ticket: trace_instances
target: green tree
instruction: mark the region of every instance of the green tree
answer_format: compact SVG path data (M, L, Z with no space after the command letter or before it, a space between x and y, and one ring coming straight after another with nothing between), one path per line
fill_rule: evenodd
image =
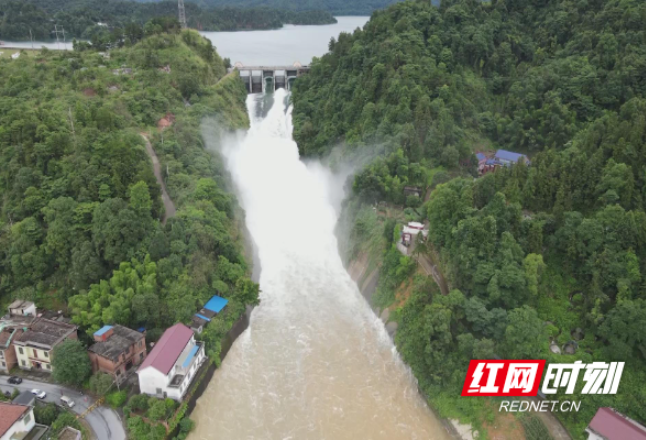
M86 349L79 340L67 339L54 348L52 359L52 376L57 382L76 386L80 386L90 377L92 370L89 358Z

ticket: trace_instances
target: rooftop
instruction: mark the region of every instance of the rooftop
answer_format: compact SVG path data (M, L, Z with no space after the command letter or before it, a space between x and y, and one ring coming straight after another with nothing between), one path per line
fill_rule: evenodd
M58 440L77 440L81 439L81 432L75 429L68 426L67 425L58 435Z
M14 404L29 406L33 406L33 405L35 401L35 396L30 392L32 391L23 391L11 401Z
M0 319L0 326L3 328L18 328L25 329L31 326L32 322L34 322L37 318L30 316L12 316L7 314Z
M26 308L28 308L34 305L34 302L18 299L14 301L9 305L9 309Z
M500 149L502 150L498 150L495 154L495 160L514 162L514 163L518 162L521 158L525 158L525 161L528 161L527 157L523 154L512 152L505 150Z
M219 296L215 295L210 299L204 307L205 309L210 310L216 313L218 313L227 305L228 301L228 300Z
M11 427L16 421L20 420L23 416L30 408L26 406L22 405L16 405L0 402L0 437L4 435Z
M120 355L126 352L128 352L131 346L144 338L144 334L120 325L113 326L106 326L94 334L96 335L100 332L104 333L113 328L113 334L105 341L94 343L88 350L101 356L112 360L117 361Z
M193 331L182 323L178 323L166 330L139 368L137 371L139 372L148 367L152 367L164 374L168 374L171 370L193 336Z
M54 321L43 318L37 318L33 323L30 329L24 332L16 341L26 345L30 343L52 347L62 339L72 333L76 330L76 326L64 322Z
M114 327L110 325L106 325L94 333L94 336L101 336Z
M646 428L633 420L610 408L600 408L588 426L589 429L609 440L646 440Z
M0 323L0 349L4 348L8 348L13 340L18 337L23 333L23 329L20 328L6 327L3 328Z

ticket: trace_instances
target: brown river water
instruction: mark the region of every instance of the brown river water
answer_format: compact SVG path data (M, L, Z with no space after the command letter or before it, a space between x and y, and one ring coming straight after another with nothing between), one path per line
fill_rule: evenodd
M191 417L197 423L188 440L269 440L448 439L443 427L419 395L414 378L400 359L380 320L376 317L342 265L334 232L338 211L334 201L339 199L342 181L320 164L302 162L291 136L291 111L286 106L286 91L279 90L269 111L262 115L256 109L268 100L258 95L250 95L248 102L252 123L249 132L226 144L223 153L246 214L246 223L255 243L260 263L261 304L252 312L249 328L239 337L200 398Z

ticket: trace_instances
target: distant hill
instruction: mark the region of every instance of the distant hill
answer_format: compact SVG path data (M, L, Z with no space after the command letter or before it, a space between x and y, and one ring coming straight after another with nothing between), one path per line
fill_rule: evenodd
M369 15L375 10L384 8L400 0L353 0L349 1L345 0L187 0L203 6L212 7L233 6L242 8L245 7L257 7L261 6L294 11L324 10L336 15ZM155 2L158 0L134 0L143 3L148 3Z
M123 29L131 22L141 25L154 18L166 17L177 18L177 1L165 1L153 3L137 3L132 1L108 0L0 0L0 39L16 40L29 39L30 29L35 40L46 40L52 37L51 33L55 25L64 28L68 37L90 39L98 34ZM265 7L246 8L232 7L206 7L190 2L186 7L189 28L207 31L222 31L272 29L280 28L284 24L328 24L337 22L328 11L314 10L301 11L289 10L281 10Z

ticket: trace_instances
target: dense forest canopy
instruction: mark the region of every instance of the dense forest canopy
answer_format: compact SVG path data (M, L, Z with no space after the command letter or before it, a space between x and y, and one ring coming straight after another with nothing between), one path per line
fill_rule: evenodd
M89 39L96 35L122 30L132 23L142 25L154 18L169 17L177 17L177 1L164 1L151 4L141 4L133 1L119 0L0 0L0 39L12 40L29 39L31 31L35 40L47 40L53 38L54 25L64 28L68 39L73 37ZM189 27L205 31L227 31L251 29L272 29L279 28L286 24L326 24L337 22L329 12L318 10L297 11L275 9L266 7L243 8L232 6L213 8L199 6L189 2L186 6L186 14Z
M233 6L240 7L267 7L295 11L324 10L336 15L369 15L375 10L384 8L400 0L291 0L186 0L201 5L211 7ZM143 3L154 3L159 0L134 0Z
M145 327L151 340L156 340L164 329L179 321L186 322L215 293L229 299L229 307L200 337L208 341L208 354L217 359L220 338L247 307L257 301L258 286L249 279L235 214L236 202L224 189L223 167L217 158L205 150L200 129L202 117L217 115L223 128L245 128L248 124L245 106L246 90L235 75L226 75L224 64L210 42L193 31L178 32L176 22L148 24L140 39L128 42L127 47L112 50L109 56L91 50L54 52L45 50L30 57L26 52L16 60L0 58L0 301L5 304L16 298L35 301L39 308L66 309L87 335L105 324L121 324L132 328ZM178 211L175 216L162 223L163 205L151 161L146 152L142 132L150 139L163 166L166 187ZM172 114L173 126L161 132L156 128L159 119Z
M374 13L365 28L330 41L330 53L314 61L309 75L299 78L293 92L295 137L303 154L324 156L341 143L347 154L380 154L354 177L351 206L355 211L353 243L368 242L374 224L382 224L379 236L385 248L377 300L383 307L394 303L396 289L415 271L415 262L392 248L395 224L360 206L377 202L403 207L406 219L429 222L429 252L436 255L453 291L444 297L429 279L418 279L406 305L396 310L400 326L396 342L434 405L444 414L482 422L487 405L480 399L458 399L470 358L538 358L554 362L627 361L618 395L575 396L584 402L580 412L558 414L577 438L600 406L609 406L646 423L646 144L646 3L638 0L605 1L500 0L484 3L473 0L447 0L437 9L425 1L408 1ZM500 148L527 154L532 160L477 178L475 152ZM428 202L403 195L405 185L435 188ZM550 343L562 347L573 340L578 348L574 355L556 354L548 349Z

